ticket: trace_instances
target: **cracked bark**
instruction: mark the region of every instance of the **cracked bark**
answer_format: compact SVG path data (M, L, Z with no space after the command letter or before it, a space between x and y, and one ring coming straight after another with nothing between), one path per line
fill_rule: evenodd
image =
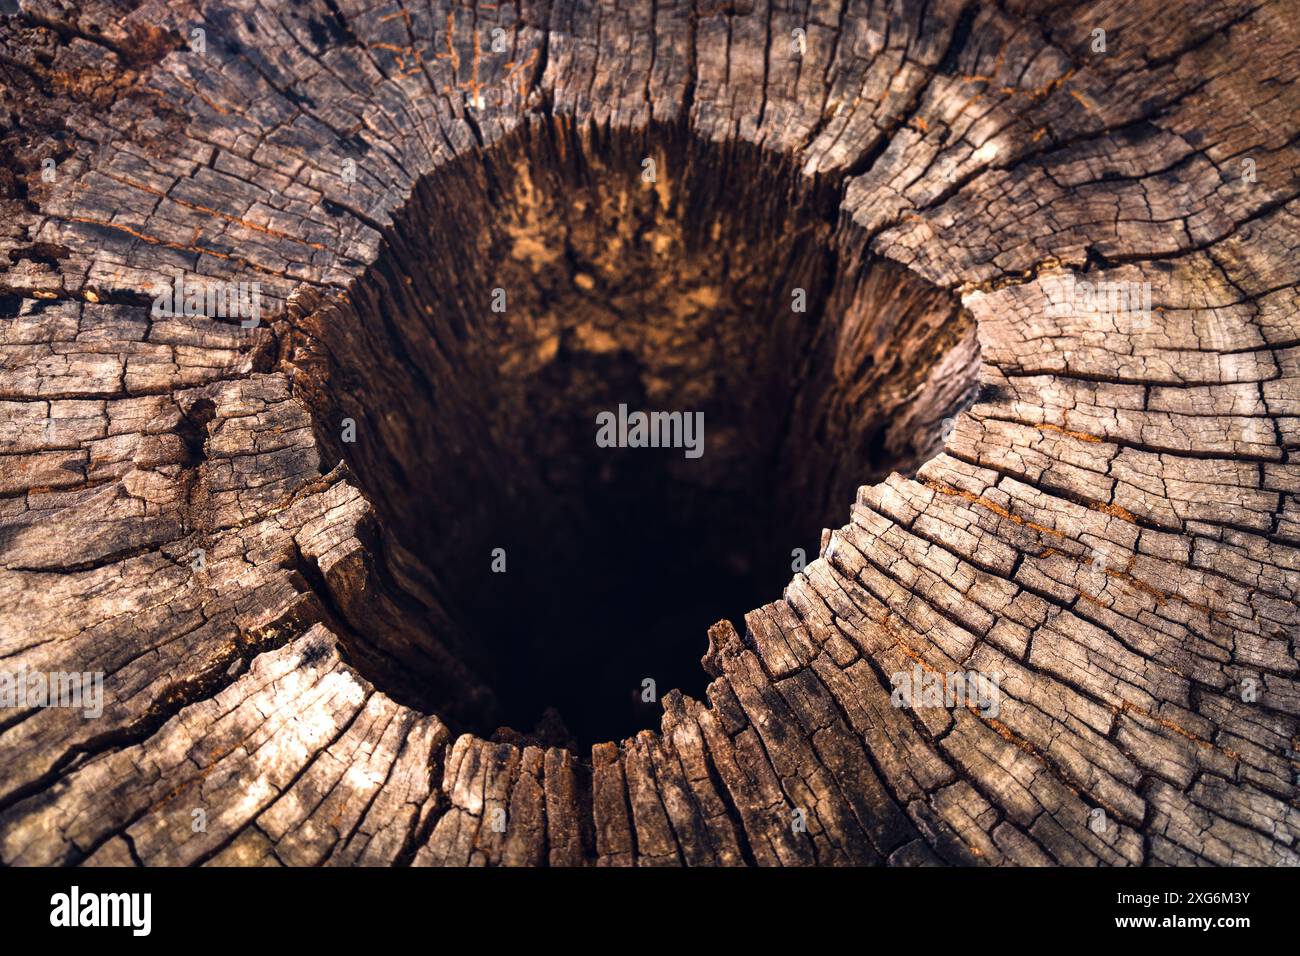
M316 865L1300 864L1297 768L1300 469L1296 9L1293 3L1117 4L1059 10L1055 4L708 4L294 5L223 0L195 5L36 2L0 24L4 105L0 298L0 658L5 669L104 671L104 716L37 708L0 714L0 860L7 864ZM863 280L827 297L828 342L881 334L854 305L906 297L882 270L959 299L978 329L978 396L917 475L869 475L823 455L793 462L839 509L817 557L736 628L723 622L709 630L706 693L666 695L659 728L579 749L561 731L461 732L501 702L456 637L425 547L400 529L377 474L419 434L393 424L376 447L345 462L332 425L350 400L347 357L382 334L364 307L417 207L446 201L471 223L474 192L431 188L493 167L504 184L511 149L556 129L583 155L682 155L691 142L737 163L774 156L833 206L806 227L837 235L836 269ZM270 317L256 330L211 318L151 316L150 290L174 271L260 284ZM917 667L1002 674L1000 713L891 706L891 675ZM1067 268L1088 283L1150 283L1152 316L1048 309L1051 284ZM947 343L927 382L953 383L974 354ZM816 341L803 343L801 382L825 382ZM412 377L434 368L413 349L399 353ZM825 404L794 400L794 431ZM454 339L456 303L431 319ZM430 679L420 697L401 677L414 669ZM928 424L959 396L934 393ZM1094 27L1108 31L1104 56L1089 49ZM207 53L188 48L192 28L205 29ZM499 26L508 52L487 52Z

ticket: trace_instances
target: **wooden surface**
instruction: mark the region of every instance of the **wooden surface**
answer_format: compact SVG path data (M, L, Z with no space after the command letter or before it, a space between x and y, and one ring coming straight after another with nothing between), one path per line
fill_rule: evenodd
M641 3L488 5L222 2L115 5L33 3L0 27L3 86L0 371L0 654L7 669L105 671L103 717L50 708L0 713L0 860L7 864L1199 864L1300 863L1297 743L1300 562L1300 296L1296 3L898 4ZM839 191L841 220L871 252L958 296L978 323L980 396L918 476L869 484L782 598L710 633L706 700L666 695L661 730L582 751L448 730L491 692L411 623L422 596L355 476L322 446L290 330L317 322L370 263L418 180L541 117L576 130L688 129L705 142L756 144ZM174 271L260 282L268 318L255 330L202 317L151 317L149 290ZM890 706L890 675L919 665L933 670L1001 673L1000 714ZM397 703L360 675L413 642L447 675L447 712L426 714ZM1051 314L1047 292L1066 269L1087 282L1150 282L1153 315ZM203 26L207 52L188 49L191 27ZM1090 50L1093 29L1106 29L1106 53ZM509 52L489 52L498 25Z

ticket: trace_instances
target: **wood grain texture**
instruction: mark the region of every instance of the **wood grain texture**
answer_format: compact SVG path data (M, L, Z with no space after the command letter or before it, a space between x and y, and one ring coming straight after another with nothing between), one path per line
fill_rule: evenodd
M1296 3L863 2L363 3L358 0L37 3L0 24L4 167L0 176L0 656L6 669L104 671L104 715L95 721L55 707L0 712L0 860L6 864L333 865L1300 864L1300 646L1300 108ZM919 474L866 485L779 599L709 633L707 699L667 694L661 728L579 752L516 735L453 734L460 712L488 706L492 692L427 626L435 601L355 476L319 439L308 355L290 348L298 331L342 309L421 180L543 121L596 144L611 131L685 130L708 144L758 146L836 192L839 222L871 253L956 296L978 323L980 395ZM152 316L152 287L185 274L260 284L267 317L257 329L207 316ZM890 675L913 668L1002 674L1000 712L892 707ZM414 646L446 680L443 712L402 705L368 680ZM1048 308L1067 272L1088 283L1149 283L1152 315ZM205 29L206 53L189 48L192 28ZM1108 34L1104 56L1089 48L1096 27Z

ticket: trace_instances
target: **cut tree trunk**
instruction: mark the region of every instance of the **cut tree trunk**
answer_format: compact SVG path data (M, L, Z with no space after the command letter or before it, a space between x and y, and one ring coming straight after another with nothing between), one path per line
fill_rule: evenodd
M0 309L0 652L6 674L103 673L102 715L29 703L0 710L0 861L6 864L301 865L1300 864L1300 641L1300 93L1296 3L839 2L418 4L50 1L0 21L4 105ZM475 582L490 540L545 488L573 505L588 449L548 451L533 426L576 402L585 424L616 360L647 381L690 385L709 416L782 424L749 437L710 432L698 508L740 525L764 499L828 525L818 554L743 621L708 630L705 694L664 693L657 729L579 747L562 708L513 731L504 629L477 642L464 625L491 602ZM178 271L190 280L259 283L263 318L155 314L150 305ZM974 673L997 678L996 706L897 706L899 675ZM584 547L583 509L538 517L559 552ZM747 487L749 454L777 461L787 499ZM574 369L562 393L541 392L559 351ZM485 501L480 483L508 468L508 494ZM498 285L514 302L499 325L486 304ZM806 324L788 306L795 286L810 295Z

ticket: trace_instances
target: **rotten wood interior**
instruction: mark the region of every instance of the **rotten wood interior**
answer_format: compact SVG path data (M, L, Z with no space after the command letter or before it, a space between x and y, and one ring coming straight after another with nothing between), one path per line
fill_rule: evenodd
M42 706L0 710L0 861L6 864L145 865L1298 864L1300 299L1296 3L816 3L408 3L37 2L0 26L0 657L6 670L104 672L103 715ZM595 415L618 406L704 411L706 454L608 452L593 443ZM156 286L185 280L259 284L263 318L152 314ZM895 674L998 674L999 708L893 706ZM661 700L643 703L641 678L656 678Z

